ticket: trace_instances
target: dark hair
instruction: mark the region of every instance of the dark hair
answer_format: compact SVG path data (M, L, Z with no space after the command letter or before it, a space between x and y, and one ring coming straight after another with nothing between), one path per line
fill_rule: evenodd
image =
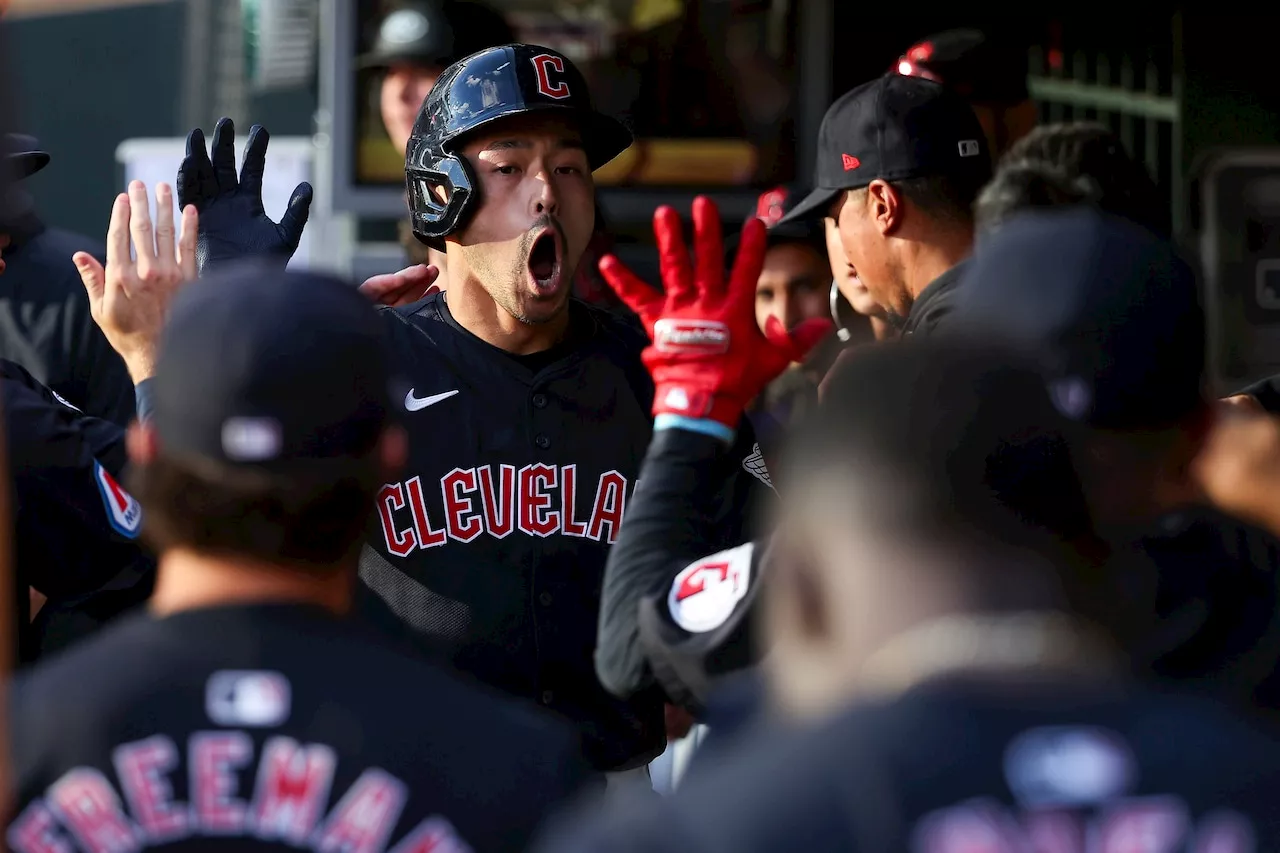
M978 228L991 229L1022 209L1085 204L1132 221L1162 236L1168 235L1169 209L1145 167L1130 156L1120 139L1107 127L1094 123L1063 123L1040 126L1013 144L1001 159L994 176L979 195L975 210Z
M987 176L983 175L980 179L965 179L941 175L933 175L888 182L915 206L931 217L941 221L968 226L972 224L974 203Z
M304 470L281 474L239 468L203 459L162 455L148 464L134 467L128 473L128 486L141 503L144 513L143 536L158 551L181 547L207 553L242 557L315 571L333 568L358 554L381 480L374 458L309 463Z

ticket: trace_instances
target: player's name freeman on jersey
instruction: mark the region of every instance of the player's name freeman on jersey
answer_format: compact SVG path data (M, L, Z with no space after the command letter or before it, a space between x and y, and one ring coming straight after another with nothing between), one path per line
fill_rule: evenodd
M323 744L302 744L281 735L267 739L255 769L254 739L243 730L219 730L193 733L186 744L186 771L180 769L182 755L172 739L162 734L120 745L112 752L119 792L98 768L72 768L48 788L44 797L31 803L10 826L6 838L13 853L130 853L195 836L254 838L327 853L342 851L382 852L387 845L410 795L405 782L378 768L365 769L340 797L332 789L337 764L336 751ZM390 853L471 853L450 824L440 816L423 819L399 841ZM175 800L174 774L185 776L188 802ZM241 791L241 778L255 779L252 791Z
M516 531L530 536L547 537L556 534L614 543L627 501L628 479L615 470L603 473L594 482L580 483L576 465L556 466L537 464L518 469L511 465L454 468L439 481L442 512L428 511L428 488L420 477L385 485L379 492L377 504L386 548L391 555L406 556L415 550L441 546L450 540L467 543L484 534L501 539ZM587 511L585 497L595 492Z

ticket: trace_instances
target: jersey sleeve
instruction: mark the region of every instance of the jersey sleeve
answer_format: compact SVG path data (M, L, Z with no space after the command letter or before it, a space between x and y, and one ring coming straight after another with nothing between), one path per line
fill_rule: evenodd
M65 598L89 593L140 558L136 540L141 528L141 507L119 482L126 462L123 428L110 422L88 416L11 365L4 366L4 414L15 499L16 559L25 581L50 598Z
M715 437L679 429L657 430L649 447L620 535L608 558L602 595L596 663L597 673L605 687L621 697L630 695L654 683L655 670L641 635L642 601L646 609L661 608L678 576L687 580L704 556L742 545L749 536L749 518L759 512L760 492L771 492L767 469L749 431L731 448ZM688 692L681 684L661 683L670 699ZM732 552L750 561L750 544ZM743 443L749 439L751 450L744 455ZM676 643L682 630L676 622Z

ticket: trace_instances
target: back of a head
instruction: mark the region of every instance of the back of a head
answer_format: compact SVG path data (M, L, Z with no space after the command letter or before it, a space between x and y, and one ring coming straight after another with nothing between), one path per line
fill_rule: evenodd
M328 276L285 271L253 263L195 281L176 297L162 342L154 382L154 415L149 423L158 447L155 459L132 470L130 485L144 506L144 531L158 549L181 547L204 552L252 558L262 562L328 568L356 553L382 472L378 450L390 418L390 363L378 318L368 302L350 284Z
M1071 466L1064 431L1070 427L1050 402L1042 374L1009 349L948 340L911 340L867 347L845 359L827 380L819 412L800 428L790 444L788 469L799 491L817 480L834 478L846 483L850 520L898 541L933 542L941 547L962 546L1043 550L1056 540L1073 539L1089 531L1088 514Z
M1096 428L1112 430L1164 429L1201 410L1204 400L1205 324L1196 275L1168 241L1128 221L1075 205L1059 209L1025 211L980 237L961 286L965 296L954 312L953 329L976 340L1001 339L1023 346L1052 372L1055 402L1068 417Z
M1146 168L1130 155L1119 138L1107 127L1093 123L1062 123L1041 126L1013 144L1001 159L992 179L979 196L975 210L977 228L987 231L1026 209L1084 205L1128 219L1164 237L1169 231L1169 209Z

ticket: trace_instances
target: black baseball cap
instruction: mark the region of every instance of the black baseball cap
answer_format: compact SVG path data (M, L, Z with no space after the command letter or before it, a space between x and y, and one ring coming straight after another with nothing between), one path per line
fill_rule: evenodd
M24 134L4 134L0 139L0 151L3 155L7 173L6 177L10 180L21 180L34 174L47 166L51 159L49 154L39 149L39 143L35 138Z
M1013 545L1025 530L1071 538L1089 529L1088 514L1070 458L1070 438L1079 428L1054 408L1038 364L1017 348L1000 341L973 342L954 336L870 344L847 351L827 376L820 405L791 438L788 470L804 478L801 468L833 472L852 462L852 472L878 475L894 486L878 496L875 509L887 526L929 515Z
M373 451L390 417L390 363L379 318L367 299L348 283L326 275L287 271L258 261L232 267L193 282L175 298L162 341L154 381L154 426L164 453L287 474L323 461L351 461Z
M921 77L941 83L974 103L1013 105L1029 99L1027 80L1029 67L1027 44L974 29L954 29L932 35L911 46L898 60L893 70L900 75Z
M820 221L811 219L782 222L785 216L803 196L791 187L783 185L763 192L758 198L756 209L748 220L758 218L766 224L766 246L771 247L788 243L801 243L810 245L821 252L825 252L825 231ZM741 239L741 228L724 239L726 262L731 265Z
M446 67L460 59L487 48L517 41L516 36L501 14L481 3L464 0L433 0L429 2L404 3L380 20L372 49L357 60L361 68L384 68L399 63Z
M1026 212L1007 221L1001 228L980 237L958 288L962 296L953 313L953 327L986 339L992 334L1026 347L1047 366L1054 403L1068 418L1096 427L1117 430L1168 427L1204 404L1206 332L1199 285L1192 268L1177 255L1171 243L1132 223L1086 207Z
M877 179L890 181L935 175L962 178L976 189L990 178L991 160L985 135L971 108L963 98L939 84L922 78L889 74L855 88L838 99L826 112L819 133L815 181L816 187L780 221L789 222L826 216L832 202L845 190L863 187Z

